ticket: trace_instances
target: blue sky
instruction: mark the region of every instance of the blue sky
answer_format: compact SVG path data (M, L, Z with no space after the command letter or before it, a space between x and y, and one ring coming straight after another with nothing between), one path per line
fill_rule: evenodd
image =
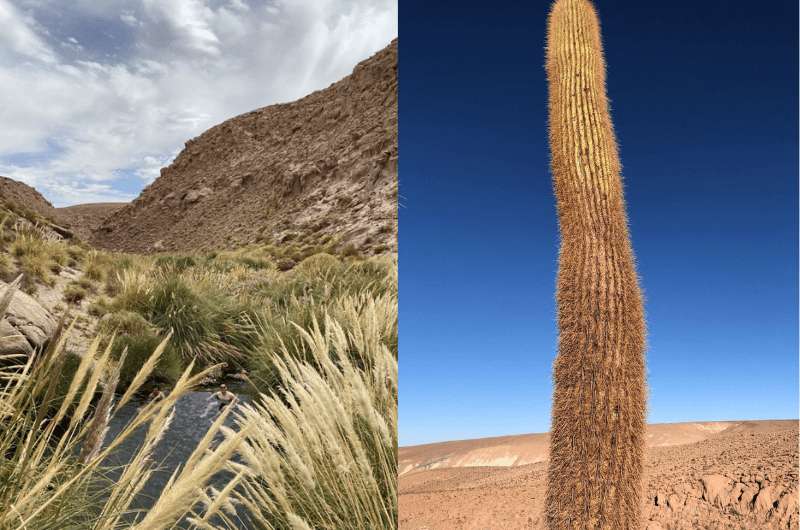
M354 65L388 44L397 34L397 4L395 0L103 0L0 0L0 174L32 184L57 206L98 201L123 201L132 199L172 161L186 141L225 119L270 104L294 100L349 75Z
M596 3L601 17L613 118L620 144L632 236L646 298L648 322L649 422L798 417L797 267L798 132L797 3L785 0L754 8L752 2L679 0L666 3L600 0ZM555 291L558 236L547 145L544 34L549 2L507 3L401 0L400 5L400 382L400 445L549 430L551 398L551 368L556 346Z

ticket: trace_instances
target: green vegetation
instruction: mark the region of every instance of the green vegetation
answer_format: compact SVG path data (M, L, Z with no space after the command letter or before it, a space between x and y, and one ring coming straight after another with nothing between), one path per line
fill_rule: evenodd
M286 400L277 395L266 396L251 406L245 406L238 420L240 432L246 432L242 453L246 471L240 475L243 487L236 492L235 498L246 506L256 528L335 528L340 529L397 528L397 469L395 453L397 445L397 353L389 348L387 338L396 332L396 320L386 321L396 315L396 298L389 296L365 304L363 299L341 299L339 320L327 315L322 326L315 320L309 328L298 329L303 340L291 348L285 345L277 365L281 388L287 392Z
M184 371L164 399L142 406L116 438L105 440L105 431L109 421L133 396L159 361L163 350L163 344L140 366L128 389L115 404L113 398L120 375L120 365L112 359L109 348L100 351L98 340L80 358L63 352L63 341L57 340L41 357L28 359L0 356L4 369L0 374L0 381L5 391L0 394L0 504L0 528L34 528L43 530L73 528L113 529L123 527L123 517L130 513L131 504L155 469L153 452L171 421L177 399L191 389L207 372L190 376L191 366ZM190 459L196 465L188 466L172 486L197 492L204 489L215 472L232 457L245 432L232 433L221 443L212 448L211 441L222 425L218 422L211 426L208 439L199 444ZM144 520L155 518L161 525L139 523L136 528L163 528L171 526L186 514L190 514L199 498L187 496L176 498L163 491L157 510L150 510ZM114 483L107 483L104 460L140 427L146 428L144 440ZM4 292L0 315L4 314L13 287ZM59 384L50 384L53 373L60 374Z
M104 279L106 296L95 299L88 308L91 314L104 315L99 332L115 331L109 324L135 314L161 337L172 331L171 347L181 357L184 365L193 359L202 366L224 362L228 371L248 370L258 389L270 390L276 382L275 359L284 344L293 345L302 340L297 326L310 326L314 319L323 323L326 312L335 317L340 313L344 296L363 300L396 292L395 263L389 258L353 259L324 254L308 257L289 271L280 271L263 248L252 247L233 252L222 252L206 255L116 256L93 252L90 258L97 278ZM396 349L396 330L389 343Z
M88 293L86 289L80 285L76 284L71 284L66 286L63 292L63 296L65 301L71 304L75 304L79 303L85 299Z
M108 253L56 241L20 240L26 233L8 239L8 272L25 271L22 258L33 256L47 265L41 275L31 276L31 287L52 283L56 275L48 266L57 262L78 270L77 278L59 284L71 312L84 306L96 337L86 351L65 352L66 341L55 339L47 351L33 359L1 359L0 387L12 390L0 394L0 476L0 506L14 506L16 511L0 510L0 528L127 528L132 504L154 470L153 451L169 425L177 399L211 374L244 369L260 394L248 405L236 408L234 430L221 428L229 412L221 413L195 451L146 513L139 513L135 529L167 529L184 517L200 528L236 528L230 509L235 503L247 511L249 528L396 528L397 324L396 261L389 257L364 258L320 253L306 256L264 245L207 254L140 256ZM143 406L115 439L103 439L109 419L152 382L161 384L168 396ZM144 427L145 441L112 484L106 480L105 458L139 427ZM227 487L214 490L208 481L223 468L233 472ZM280 260L292 260L292 267L281 271ZM57 384L50 384L54 373L60 374Z

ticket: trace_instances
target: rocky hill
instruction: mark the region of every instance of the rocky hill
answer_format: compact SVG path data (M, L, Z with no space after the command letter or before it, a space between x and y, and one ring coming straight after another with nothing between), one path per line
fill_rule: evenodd
M61 208L57 208L57 215L59 220L68 226L83 240L87 241L92 239L94 233L101 224L108 218L123 207L128 203L89 203Z
M0 201L3 207L32 222L48 225L51 229L55 229L59 235L69 237L76 236L85 241L90 239L94 231L107 217L122 207L125 203L106 203L88 204L63 208L56 208L34 188L23 183L9 178L0 176Z
M55 222L58 217L58 210L35 189L28 185L9 178L0 176L0 199L9 206L24 210L28 210L28 216L32 213L49 219Z
M397 216L397 41L356 66L351 75L295 102L268 106L227 120L186 143L184 150L138 198L106 219L94 233L91 242L100 248L138 252L230 248L255 242L312 245L334 242L341 248L350 247L367 254L396 250Z

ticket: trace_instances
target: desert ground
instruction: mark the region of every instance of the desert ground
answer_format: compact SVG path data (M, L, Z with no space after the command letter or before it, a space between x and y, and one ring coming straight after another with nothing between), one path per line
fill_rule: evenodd
M798 528L798 420L793 420L747 421L658 424L648 425L648 452L644 498L646 530ZM406 530L452 530L535 529L544 528L543 507L547 472L548 434L531 434L403 447L399 451L399 510L400 528Z

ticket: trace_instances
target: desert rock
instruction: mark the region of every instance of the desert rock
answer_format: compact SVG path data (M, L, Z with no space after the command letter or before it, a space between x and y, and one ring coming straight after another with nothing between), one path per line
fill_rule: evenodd
M647 465L644 496L645 530L693 530L697 529L742 530L767 529L798 530L798 422L794 420L778 421L670 424L648 425ZM401 530L428 530L544 529L543 505L547 472L547 434L537 434L462 441L399 448L399 517Z
M56 331L57 323L54 317L32 297L21 291L17 290L12 299L0 326L0 336L4 337L2 350L6 353L16 353L29 354L34 350L43 348ZM0 292L5 292L9 284L0 281Z

